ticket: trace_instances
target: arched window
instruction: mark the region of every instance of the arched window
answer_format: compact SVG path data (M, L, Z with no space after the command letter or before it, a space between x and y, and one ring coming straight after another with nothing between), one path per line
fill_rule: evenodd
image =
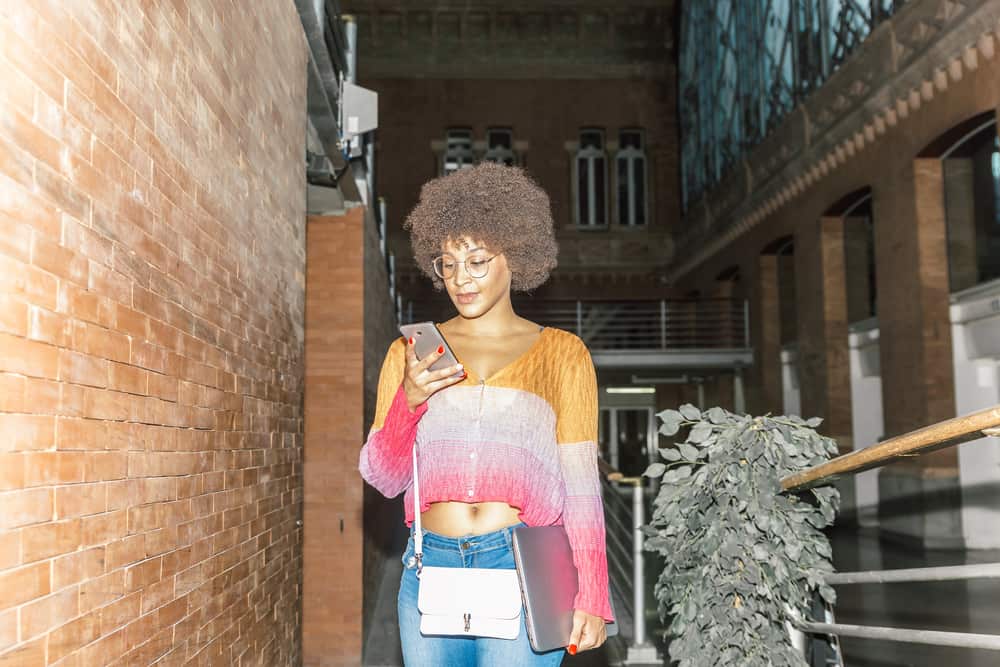
M604 148L604 130L591 128L581 131L579 145L574 162L574 183L576 191L575 219L579 227L598 227L607 225L607 203L606 158Z
M942 167L947 234L950 291L957 292L988 282L1000 279L1000 142L997 135L996 114L990 111L965 121L943 135L922 152L923 157L942 157Z
M625 129L620 132L619 149L615 157L617 169L618 211L618 223L627 226L638 226L646 224L647 214L646 194L647 190L647 176L644 135L641 129Z
M512 131L510 128L491 128L487 130L487 149L483 156L483 160L503 164L510 166L518 164L517 156L514 150Z
M472 142L472 131L467 128L452 128L447 131L447 138L444 156L442 173L446 175L462 169L472 167L475 163Z

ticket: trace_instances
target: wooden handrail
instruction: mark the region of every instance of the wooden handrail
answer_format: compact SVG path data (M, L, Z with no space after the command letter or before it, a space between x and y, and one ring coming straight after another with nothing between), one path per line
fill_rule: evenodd
M609 481L636 486L642 484L642 477L627 477L623 473L612 466L602 458L598 459L599 470L604 477Z
M782 479L782 488L786 491L797 491L828 482L845 474L854 474L905 458L915 456L983 437L1000 433L1000 405L990 408L930 425L926 427L888 439L878 444L837 457L825 463L788 476Z

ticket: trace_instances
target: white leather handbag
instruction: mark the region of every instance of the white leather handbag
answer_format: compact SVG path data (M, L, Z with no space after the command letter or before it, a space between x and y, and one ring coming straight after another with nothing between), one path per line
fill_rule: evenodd
M522 601L516 570L422 566L422 535L416 448L414 444L413 463L414 510L414 556L419 586L417 607L421 615L420 632L425 635L481 636L505 639L516 639L520 633Z

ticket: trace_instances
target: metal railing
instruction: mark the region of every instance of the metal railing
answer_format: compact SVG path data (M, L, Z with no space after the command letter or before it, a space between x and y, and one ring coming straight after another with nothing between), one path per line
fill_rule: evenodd
M841 456L783 479L782 488L787 492L795 492L829 482L843 475L854 474L893 462L988 436L1000 436L1000 405L991 408L941 422L887 440L879 444ZM1000 650L1000 634L985 634L936 631L809 621L798 622L798 629L809 634L853 637L976 649ZM871 583L914 582L1000 578L1000 563L839 573L828 575L824 580L831 585L851 585Z
M600 459L601 476L605 515L609 577L613 586L624 596L631 599L631 608L624 610L615 608L617 619L625 634L631 635L624 664L658 664L660 660L656 647L647 640L645 617L646 598L645 559L643 548L644 535L641 529L645 522L645 479L641 477L628 477ZM631 488L631 502L625 500L620 492L620 486ZM625 632L623 610L631 621L631 633Z
M577 334L591 350L631 349L642 350L683 349L745 349L750 347L748 307L746 300L722 298L714 299L680 299L607 301L547 300L515 297L513 305L518 314L541 324L571 331ZM446 318L448 304L411 303L406 314L410 321L439 320Z

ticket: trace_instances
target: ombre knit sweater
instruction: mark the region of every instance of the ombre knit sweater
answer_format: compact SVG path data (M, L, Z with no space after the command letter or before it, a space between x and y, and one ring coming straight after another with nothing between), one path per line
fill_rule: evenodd
M403 493L407 525L413 523L412 452L416 442L423 512L432 502L503 502L519 510L521 520L529 526L564 525L572 548L580 585L574 607L611 622L613 618L609 602L604 522L596 448L598 413L596 376L589 352L579 337L560 329L544 328L535 344L521 356L489 378L477 378L470 369L467 379L433 394L428 401L410 413L402 383L405 367L405 342L401 337L391 345L381 369L375 418L360 456L359 467L362 477L388 498Z

